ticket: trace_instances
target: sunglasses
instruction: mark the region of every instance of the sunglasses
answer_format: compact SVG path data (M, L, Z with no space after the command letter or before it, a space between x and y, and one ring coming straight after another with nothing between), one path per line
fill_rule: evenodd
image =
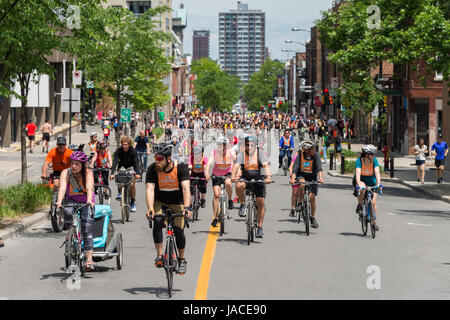
M159 162L163 161L165 157L163 156L156 156L155 154L155 160Z

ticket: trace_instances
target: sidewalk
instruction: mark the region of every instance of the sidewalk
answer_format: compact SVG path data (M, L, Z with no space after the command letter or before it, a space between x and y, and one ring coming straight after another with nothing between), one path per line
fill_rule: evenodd
M436 173L432 170L426 169L425 174L425 184L423 185L417 181L417 169L395 169L394 174L394 178L388 178L382 177L382 182L388 182L399 183L408 187L417 192L419 192L428 196L431 198L441 200L450 203L450 183L446 182L439 184L436 181ZM340 174L340 170L337 171L333 170L334 171L328 171L328 174L335 177L339 177L352 179L355 174ZM447 178L447 181L450 181L450 176L446 175L443 179Z

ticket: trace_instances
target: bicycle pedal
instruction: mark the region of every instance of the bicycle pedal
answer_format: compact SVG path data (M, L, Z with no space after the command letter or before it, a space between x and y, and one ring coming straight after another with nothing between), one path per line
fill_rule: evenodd
M58 248L61 248L66 244L67 240L65 240L61 246Z

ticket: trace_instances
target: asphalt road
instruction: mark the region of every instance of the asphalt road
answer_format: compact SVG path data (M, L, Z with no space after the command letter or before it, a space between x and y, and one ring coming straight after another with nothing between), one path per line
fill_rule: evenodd
M232 211L232 220L226 221L226 232L221 238L210 232L212 191L208 184L207 208L200 210L200 219L185 230L187 238L186 254L189 271L183 276L175 275L173 299L195 299L200 287L207 285L207 299L278 299L450 299L450 254L448 250L450 223L450 205L441 201L431 200L401 185L386 183L383 196L379 200L379 231L375 239L362 236L360 224L355 213L356 201L352 194L351 180L325 176L326 184L319 188L317 220L320 226L306 236L303 224L299 224L289 217L291 187L279 171L274 177L276 183L269 186L266 202L267 212L264 224L265 237L247 246L244 219L239 217L236 210ZM121 225L119 201L111 200L116 231L123 233L124 247L124 265L122 270L117 270L114 260L98 263L99 272L91 273L81 280L81 289L68 289L65 282L64 247L59 249L66 235L54 233L49 222L44 222L21 236L8 240L6 246L0 249L0 299L168 299L164 270L154 267L155 251L151 232L145 218L145 187L143 183L138 186L137 212L132 214L130 222ZM215 244L215 249L205 281L204 264L203 256L209 252L211 243Z

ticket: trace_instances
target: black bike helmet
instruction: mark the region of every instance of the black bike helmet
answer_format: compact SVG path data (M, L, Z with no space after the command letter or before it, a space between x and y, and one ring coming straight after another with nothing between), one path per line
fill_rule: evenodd
M154 154L160 154L166 157L169 156L171 156L173 147L173 144L164 142L163 143L157 144L153 147L153 150Z

